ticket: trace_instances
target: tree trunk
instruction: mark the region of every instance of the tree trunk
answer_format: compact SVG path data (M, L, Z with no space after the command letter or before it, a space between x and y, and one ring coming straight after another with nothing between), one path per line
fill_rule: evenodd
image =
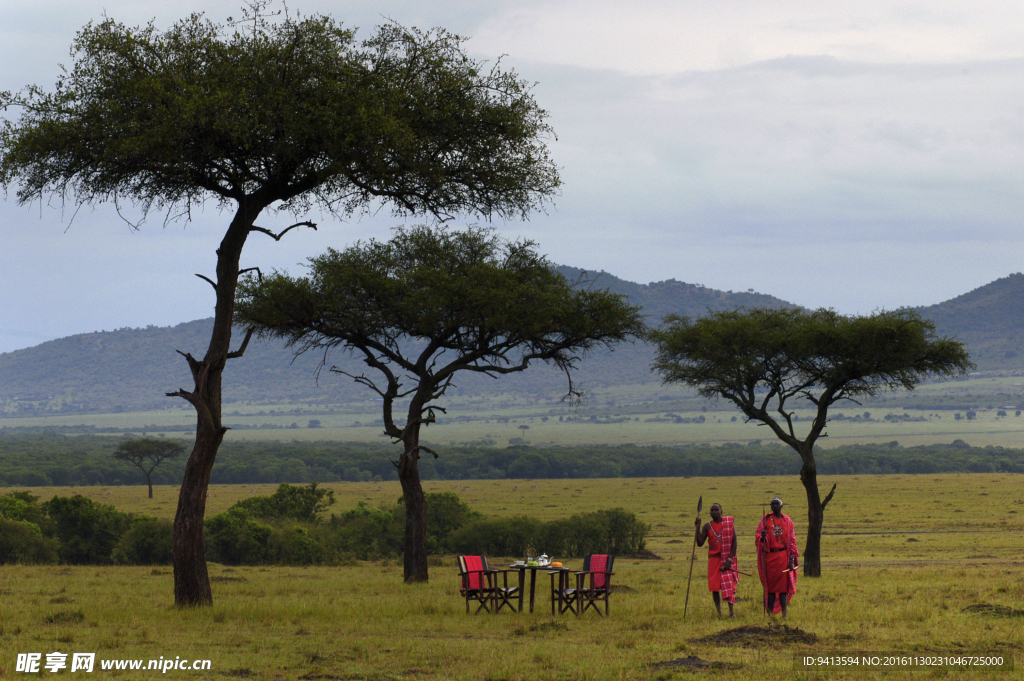
M234 306L241 252L250 229L263 206L252 202L242 202L218 249L215 314L213 331L206 355L202 360L196 360L189 354L185 354L195 382L194 391L181 390L168 394L182 397L191 403L197 412L197 427L195 444L185 468L174 525L173 558L175 603L179 606L212 605L212 595L206 564L203 525L210 477L217 453L226 431L221 422L222 374L229 357Z
M426 532L426 503L418 470L419 448L419 423L407 426L403 436L404 451L399 461L398 472L403 492L406 517L405 527L404 580L407 583L428 581Z
M153 499L153 491L152 487L151 474L147 472L148 495L148 499Z
M821 535L823 524L823 509L817 483L816 466L811 448L805 447L806 451L800 451L803 464L800 474L801 480L806 492L808 507L808 518L807 539L802 558L803 574L807 577L821 577Z

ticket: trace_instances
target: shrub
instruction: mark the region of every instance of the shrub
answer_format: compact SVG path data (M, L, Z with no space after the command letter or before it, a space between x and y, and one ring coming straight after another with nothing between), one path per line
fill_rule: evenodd
M112 551L132 523L132 515L118 511L112 506L98 504L87 498L77 495L73 497L56 497L42 505L53 525L53 532L60 542L59 553L61 561L66 564L110 564Z
M0 496L0 518L6 518L10 520L29 522L41 527L48 524L46 521L45 510L37 504L39 497L33 495L26 491L16 491Z
M359 502L358 506L339 515L332 515L328 527L337 537L339 550L362 560L370 560L401 555L404 547L404 508L400 505L392 509L372 509L363 502Z
M448 542L452 533L470 522L483 518L482 514L474 511L453 492L425 493L426 503L427 546L429 554L445 553L449 546Z
M316 521L319 515L334 503L333 490L317 489L317 483L313 482L304 487L293 486L283 482L270 497L254 497L238 502L232 507L246 510L254 517L270 519L282 519L287 518L312 522Z
M534 553L538 553L537 549L542 544L544 523L536 519L523 516L508 518L493 518L474 521L456 531L451 535L449 543L454 551L461 554L501 556L523 556Z
M269 540L272 530L269 526L258 522L236 504L225 512L208 518L205 522L205 543L208 560L228 565L249 565L262 564L266 561L269 550Z
M171 563L173 547L173 523L170 519L136 518L132 525L121 538L111 555L113 562L120 564L137 565L166 565Z
M635 514L620 508L583 514L577 514L567 519L544 522L529 517L497 518L473 522L453 533L450 540L451 547L458 553L500 556L514 556L535 555L542 552L558 556L575 557L596 553L609 553L619 555L632 555L644 551L646 538L651 526L637 519Z
M56 539L44 536L38 525L30 522L5 518L0 518L0 564L51 564L59 562L58 543Z
M268 543L268 562L280 565L304 566L309 565L333 565L345 562L347 556L338 533L326 525L281 523L272 527Z

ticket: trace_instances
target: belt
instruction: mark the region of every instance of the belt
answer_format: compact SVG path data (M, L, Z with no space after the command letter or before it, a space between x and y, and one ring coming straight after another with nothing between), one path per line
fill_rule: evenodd
M785 548L782 548L778 549L769 549L770 554L771 553L774 553L783 551L787 550Z

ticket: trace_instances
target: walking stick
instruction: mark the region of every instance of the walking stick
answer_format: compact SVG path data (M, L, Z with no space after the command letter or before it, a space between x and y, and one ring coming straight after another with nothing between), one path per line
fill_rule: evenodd
M696 533L695 533L692 552L687 588L686 597L684 604L684 620L686 616L688 605L688 599L690 591L690 587L692 578L693 564L695 560L696 538ZM701 495L698 502L697 513L697 519L699 523L700 515L702 508L702 495Z

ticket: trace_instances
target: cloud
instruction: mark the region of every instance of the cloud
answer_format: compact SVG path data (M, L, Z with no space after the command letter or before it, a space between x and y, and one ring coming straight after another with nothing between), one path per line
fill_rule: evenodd
M1004 2L855 3L657 2L627 5L604 2L397 2L388 4L314 1L299 7L303 12L325 11L367 32L387 16L407 25L442 26L472 37L466 48L479 58L502 61L531 82L558 135L550 150L563 169L564 190L553 208L524 222L500 224L503 236L531 236L555 262L608 271L640 283L672 278L733 290L755 289L810 306L832 306L843 312L870 312L873 308L937 303L1020 269L1024 196L1024 62L1024 4ZM198 210L195 224L162 228L156 221L133 235L108 208L82 213L67 234L59 210L19 208L9 201L0 204L0 352L76 332L151 324L167 325L211 314L210 287L192 274L209 273L226 214ZM60 4L43 0L0 8L0 90L53 82L76 30L104 12L131 25L154 19L160 27L200 8L217 20L239 11L237 1ZM291 235L279 244L254 234L244 253L245 266L296 269L309 256L369 236L385 237L396 222L384 214L340 224L317 215L321 230Z
M867 1L841 4L794 0L782 3L753 0L710 2L703 0L656 0L639 4L574 0L566 2L525 2L496 13L481 24L475 35L489 49L513 55L528 55L544 63L612 69L635 74L661 74L735 67L790 55L801 56L827 55L846 60L885 63L917 62L922 63L1024 57L1019 37L1024 24L1024 5L1006 1L984 1L968 4L944 0L926 3Z

